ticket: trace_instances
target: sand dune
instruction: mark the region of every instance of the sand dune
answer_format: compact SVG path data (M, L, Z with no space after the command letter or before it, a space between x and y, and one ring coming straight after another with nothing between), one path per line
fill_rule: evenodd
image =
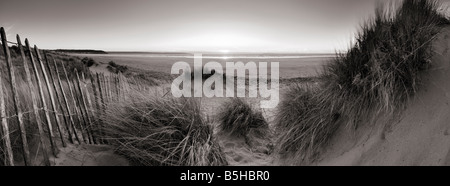
M432 67L423 74L425 81L415 96L408 102L405 110L393 119L382 118L372 124L368 123L352 134L346 129L340 129L339 133L332 139L332 143L329 148L323 155L317 165L450 165L450 64L450 27L443 30L441 34L435 40L433 52L435 53L432 62Z

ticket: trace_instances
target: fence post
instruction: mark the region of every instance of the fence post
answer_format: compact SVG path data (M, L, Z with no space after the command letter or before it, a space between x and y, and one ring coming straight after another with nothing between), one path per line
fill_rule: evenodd
M109 90L110 96L110 102L113 102L114 100L115 95L114 92L114 85L113 87L114 83L113 78L114 74L110 73L107 79L108 79Z
M138 90L137 87L137 83L133 75L132 77L129 78L131 79L129 79L132 85L132 87L134 90Z
M54 138L53 128L51 124L51 120L48 111L47 102L46 104L45 96L43 91L41 79L40 79L37 66L34 60L31 60L32 63L36 79L38 83L38 85L41 101L45 115L46 120L47 124L47 128L49 133L49 138L51 146L52 151L55 157L57 156L57 148L53 138ZM36 45L34 47L37 60L40 61L40 56L37 48ZM29 47L29 43L26 43L30 51L30 55L32 55L32 51L30 45Z
M107 86L107 85L105 81L104 75L103 72L100 76L100 80L102 88L103 102L103 104L105 107L108 101Z
M129 80L130 82L129 78L128 78L124 76L124 83L126 88L125 88L127 96L124 97L128 98L128 95L131 91L131 86Z
M81 134L84 142L87 143L88 143L86 139L85 133L84 135L85 130L82 124L82 120L81 115L78 109L77 102L75 98L73 90L71 84L72 84L68 77L67 72L62 61L60 61L62 65L67 82L70 94L72 98L75 110L78 120L81 131Z
M135 82L134 77L130 77L129 79L129 83L132 85L130 86L132 90L136 90L134 91L138 90L137 87L136 80Z
M109 103L113 101L113 96L112 92L111 88L112 90L111 83L111 73L109 73L109 75L105 77L106 79L107 85L108 85L107 87L109 99L109 100L108 104Z
M31 165L30 159L30 155L29 151L28 144L26 137L26 131L23 121L23 114L20 108L19 104L19 100L18 93L16 88L15 69L12 63L12 61L8 45L7 46L7 41L6 34L3 27L0 30L1 34L1 38L3 45L3 50L5 55L5 59L7 66L9 74L10 82L10 87L12 91L13 97L13 102L15 110L17 114L19 126L20 134L22 142L22 148L24 161L25 165Z
M53 91L52 91L48 76L44 65L44 64L46 60L48 64L47 56L46 52L43 53L45 61L41 58L39 50L35 45L35 50L37 57L37 59L40 65L42 73L44 77L45 82L50 99L51 105L51 109L53 110L53 114L55 118L57 130L60 136L61 142L64 148L65 147L67 146L64 137L63 130L61 126L61 122L59 116L58 118L58 113L54 98Z
M76 102L77 106L76 106L78 110L76 111L80 114L78 115L80 122L80 126L84 127L82 129L85 135L86 140L87 142L85 143L89 144L91 143L90 138L90 137L89 133L87 129L88 124L83 111L82 108L83 108L82 103L81 103L79 98L79 94L77 90L77 86L76 79L74 78L71 83L73 87L74 93L74 98Z
M118 74L115 74L114 77L115 86L116 92L115 91L116 95L116 101L120 101L120 88L119 90L120 86L119 88Z
M91 81L92 89L93 89L95 105L97 109L95 111L93 108L93 113L95 113L94 117L96 121L96 128L95 132L98 143L102 143L102 141L100 135L100 128L102 125L100 117L101 113L101 109L99 101L100 101L99 98L100 95L97 94L96 82L94 77L93 76L92 72L89 72L89 77ZM92 106L91 106L92 108L94 107Z
M4 149L5 159L5 165L8 166L14 166L13 154L11 146L11 143L9 129L6 116L6 111L5 102L4 98L1 71L0 69L0 107L1 127L3 136L0 136L3 139L4 143L5 151ZM5 44L7 43L2 43Z
M120 82L119 75L116 75L115 78L116 82L115 80L116 83L117 99L119 102L121 97L120 96L121 92L120 89L121 91L120 86Z
M49 139L51 147L52 150L55 155L56 153L55 149L56 147L53 141L53 137L54 137L51 124L49 115L48 115L46 103L45 98L42 87L42 83L38 73L38 71L32 52L32 50L29 44L28 39L25 40L25 41L27 49L28 49L29 53L28 52L30 59L32 65L35 76L35 80L36 79L39 92L40 99L44 109L45 113L46 124L47 128L49 131Z
M139 82L136 77L132 77L133 80L135 84L136 90L141 91L141 86Z
M72 113L67 100L67 97L64 90L61 80L59 72L57 66L56 60L54 58L53 60L54 64L57 78L58 78L58 81L61 93L62 93L64 102L65 103L68 115L71 125L73 131L73 135L74 135L79 144L81 144L81 142L76 131L76 129L73 117L72 118ZM64 69L64 66L63 67Z
M59 118L57 115L56 107L55 104L52 89L51 91L49 80L47 74L47 73L43 64L43 59L41 58L40 51L37 47L38 46L34 45L34 48L36 55L37 60L41 68L41 69L44 79L47 89L50 99L52 110L53 108L54 116L55 116L57 129L60 135L61 141L63 146L66 147L66 145L62 131ZM55 141L54 143L54 152L55 158L57 155L57 147ZM48 108L44 108L46 114L50 114L49 113L47 109Z
M116 101L116 91L115 87L116 89L115 84L115 74L110 74L111 90L112 97L112 101Z
M103 91L104 93L102 86L100 75L97 73L96 73L98 85L99 87L99 92L101 104L102 108L100 109L104 115L106 108L104 95ZM103 129L104 125L103 120L101 120L100 133L102 135L101 139L101 143L105 143L107 141L103 138L105 137Z
M123 77L124 78L122 74L120 72L119 74L119 85L121 88L121 94L122 100L126 100L126 94L127 96L126 87L124 83L124 81Z
M83 91L79 75L76 69L75 68L76 79L81 98L79 100L80 104L80 108L84 114L85 118L86 130L90 142L93 143L93 138L91 129L92 125L92 121L90 119L87 107L85 100L85 96Z
M34 85L32 81L31 75L28 64L26 59L21 41L19 35L17 35L17 41L19 49L22 59L24 67L27 80L28 88L29 86L32 101L33 109L38 129L39 137L41 145L42 143L42 148L44 161L44 165L49 166L50 166L50 163L48 153L48 145L46 142L44 137L45 135L42 125L42 121L39 112L35 90L36 90Z
M109 81L107 77L106 78L105 74L102 74L102 78L105 85L105 93L106 97L105 95L107 101L107 105L110 101L111 103L111 96L110 92Z
M88 84L88 80L85 78L85 74L83 72L82 75L82 80L84 83L84 89L86 94L86 98L88 105L86 106L90 107L86 109L91 112L88 113L91 113L91 134L92 135L94 144L97 144L98 139L96 135L93 133L96 133L97 128L96 125L99 124L95 121L97 117L91 100L89 90L87 84ZM95 89L92 90L95 92ZM91 79L89 78L88 78L89 80ZM91 83L92 85L92 82ZM89 118L89 115L88 116Z
M65 116L64 118L64 111L60 96L58 92L58 91L53 73L50 66L50 63L47 57L47 54L44 52L46 64L47 69L49 72L50 78L52 81L52 86L55 92L55 95L59 105L61 112L61 117L63 118L65 125L66 130L68 134L68 138L70 142L71 143L73 144L74 143L72 137L72 135L69 129L69 125L67 120ZM55 116L56 118L60 117L56 114L57 109L54 105ZM62 131L62 129L58 129L61 131ZM62 133L60 133L61 135L62 137ZM63 145L65 144L64 142Z

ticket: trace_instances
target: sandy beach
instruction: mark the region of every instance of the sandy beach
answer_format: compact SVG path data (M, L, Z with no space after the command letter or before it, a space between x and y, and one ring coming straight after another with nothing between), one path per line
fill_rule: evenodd
M120 1L40 2L35 4L19 1L4 3L0 18L0 166L250 166L450 166L450 0L358 1L272 1L268 0L228 1L134 1ZM214 173L196 173L188 171L178 181L213 181ZM250 173L257 173L256 181L269 181L269 171L256 171L230 171L234 174L245 174L245 181L253 181Z
M286 54L266 55L256 58L257 54L250 54L245 58L239 58L239 55L230 53L232 54L214 54L212 58L207 56L203 57L203 62L204 64L211 61L218 62L224 66L226 62L241 62L245 63L250 62L280 62L280 78L289 79L299 77L308 77L315 76L322 71L322 66L334 58L336 54ZM168 54L158 54L158 55L143 53L138 53L138 54L130 52L125 54L121 53L117 54L113 53L109 54L75 54L75 56L89 57L99 62L99 66L91 68L92 70L100 72L107 72L105 70L108 62L113 61L119 64L141 69L163 72L169 74L173 64L180 61L186 62L193 65L194 59L194 54L183 55L183 57L179 56L175 56ZM166 55L162 57L161 55Z
M381 124L372 125L368 123L359 128L354 135L352 131L345 127L340 128L329 147L314 165L449 165L449 130L448 126L449 118L450 89L446 82L450 73L448 59L450 58L448 50L450 30L446 28L433 45L438 54L433 59L434 67L425 74L427 82L425 87L418 93L416 97L408 102L406 110L388 125L382 125L388 121L381 118L376 121ZM223 148L227 159L230 165L282 165L290 162L279 162L272 153L274 136L250 148L242 139L235 139L224 136L219 136L219 142ZM155 70L168 73L172 64L177 61L188 61L193 59L185 58L153 57L134 55L99 55L95 54L87 55L80 54L76 56L88 56L99 62L98 66L92 67L92 71L106 72L107 61L113 61L119 64L149 70ZM330 58L317 57L313 58L308 58L285 59L281 58L273 60L280 61L280 72L283 78L309 77L315 75ZM202 110L212 119L217 113L220 107L229 98L202 98ZM263 115L273 128L273 119L276 109L263 109ZM88 157L87 165L95 164L95 160L89 160L92 149L83 147L80 151ZM57 160L58 165L81 165L65 160ZM258 104L259 98L246 98L247 102L254 106ZM62 152L72 154L73 149L80 149L73 146L68 149ZM170 85L165 84L154 88L167 90ZM109 156L115 156L111 150L101 150ZM241 59L237 61L254 61L255 59ZM286 87L279 89L282 97ZM214 59L223 62L227 59ZM65 159L66 155L61 158Z

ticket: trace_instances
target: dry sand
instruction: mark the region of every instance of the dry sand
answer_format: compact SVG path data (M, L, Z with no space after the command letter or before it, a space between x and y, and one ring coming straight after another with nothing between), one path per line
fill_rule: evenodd
M51 159L52 164L58 166L127 166L129 165L128 161L124 158L118 155L114 154L112 147L105 145L85 145L87 144L79 145L74 145L68 144L68 146L64 148L60 149L60 151L57 158Z
M217 129L215 132L218 140L225 154L226 159L231 166L265 166L274 165L276 161L272 154L273 148L273 137L266 139L253 140L251 145L247 144L244 138L240 138L236 139L225 135L221 135ZM216 116L220 111L221 107L229 98L203 98L201 103L202 111L212 119L218 118L214 116ZM268 122L271 128L273 128L272 123L273 117L273 113L275 113L275 109L263 109L262 111L263 115ZM252 107L259 108L260 98L246 98L246 102L250 104ZM214 121L214 125L217 126L219 125L217 121Z
M383 118L373 124L368 123L359 129L354 133L349 132L347 129L343 129L332 139L332 143L317 165L450 165L450 64L450 26L439 35L434 44L434 57L432 61L432 68L424 74L425 79L424 86L420 88L416 95L408 102L405 110L397 117L391 120Z

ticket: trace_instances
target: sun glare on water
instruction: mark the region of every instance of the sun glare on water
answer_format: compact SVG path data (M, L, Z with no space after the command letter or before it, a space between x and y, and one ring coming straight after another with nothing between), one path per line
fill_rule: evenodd
M218 51L225 55L229 53L231 51L224 49L222 50L220 50ZM221 58L225 60L229 59L231 57L227 56L222 56Z

